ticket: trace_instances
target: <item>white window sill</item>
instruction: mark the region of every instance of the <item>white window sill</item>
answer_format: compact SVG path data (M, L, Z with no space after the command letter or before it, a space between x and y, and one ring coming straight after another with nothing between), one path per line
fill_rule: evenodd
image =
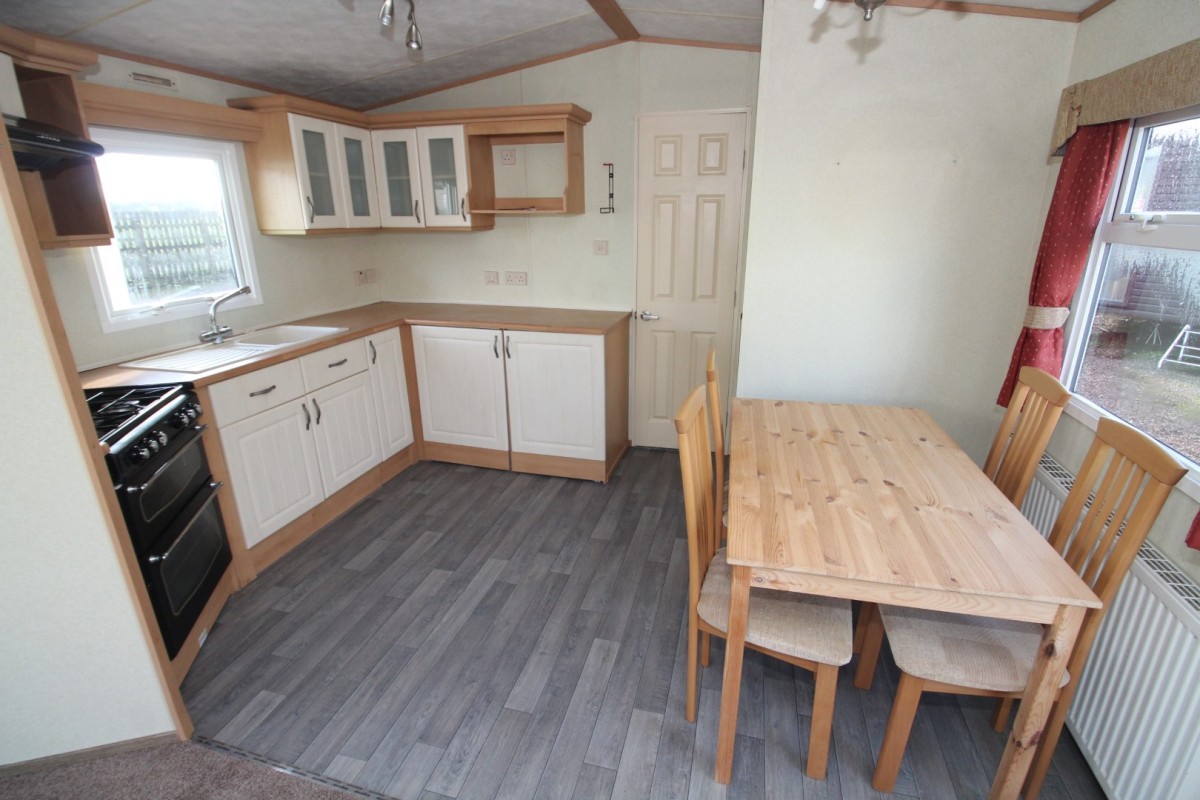
M1070 399L1064 411L1067 415L1094 431L1100 418L1107 416L1112 416L1096 405L1085 399L1075 395ZM1200 502L1200 466L1179 453L1172 451L1184 466L1188 468L1188 472L1179 483L1176 488L1194 501Z

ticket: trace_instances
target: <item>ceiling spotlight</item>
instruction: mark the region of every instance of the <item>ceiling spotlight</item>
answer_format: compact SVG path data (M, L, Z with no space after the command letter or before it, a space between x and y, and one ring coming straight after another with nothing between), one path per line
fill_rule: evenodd
M379 15L379 20L382 25L387 26L391 26L393 22L394 8L394 0L383 0L382 6Z
M855 4L864 10L864 20L869 21L873 18L873 13L876 8L884 4L887 0L854 0Z
M407 47L418 51L423 49L420 31L415 20L415 7L414 0L409 0L410 11L408 17L410 23L408 29L406 36L406 43Z

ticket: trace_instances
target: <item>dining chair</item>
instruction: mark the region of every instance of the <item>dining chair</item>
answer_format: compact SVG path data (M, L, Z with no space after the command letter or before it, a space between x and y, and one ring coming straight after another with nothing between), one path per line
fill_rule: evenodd
M728 496L728 483L725 473L725 419L722 413L720 386L716 365L716 348L709 350L706 360L706 380L708 405L712 436L712 445L714 453L716 495L714 507L714 519L720 524L720 541L724 542L727 537L727 523L726 500Z
M696 720L698 649L707 650L707 636L727 637L732 574L723 548L719 547L708 417L705 400L705 385L697 386L684 401L675 418L678 439L688 541L689 573L688 604L688 642L686 720ZM838 669L851 659L851 615L849 602L752 587L745 646L812 672L815 684L806 774L815 779L823 779L826 774ZM706 636L705 646L701 648L700 635Z
M1186 472L1169 452L1151 438L1124 423L1101 418L1092 443L1049 536L1050 543L1102 601L1102 608L1088 609L1023 789L1026 800L1037 797L1083 668L1103 616L1171 490ZM1022 696L1041 641L1043 625L968 615L879 605L871 616L854 684L868 689L885 632L901 675L871 784L879 791L892 790L922 692L930 691L996 697L1004 702L992 724L1003 731L1011 701Z
M983 471L1016 507L1020 507L1031 484L1034 473L1071 393L1054 376L1034 367L1026 366L1021 368L1016 386L984 464Z

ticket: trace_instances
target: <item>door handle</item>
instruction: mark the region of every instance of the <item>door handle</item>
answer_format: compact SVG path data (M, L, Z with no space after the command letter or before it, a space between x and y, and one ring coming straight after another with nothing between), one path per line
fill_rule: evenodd
M319 426L321 419L321 410L317 401L315 397L312 399L312 403L316 412L315 423Z
M369 340L368 343L371 355L370 359L370 363L375 365L377 357L377 353L376 348L373 341Z
M652 321L659 320L660 316L653 313L647 310L644 310L639 313L639 318L643 321Z
M493 348L495 357L498 358L500 357L499 352L499 338L498 334L494 336Z
M312 420L311 415L308 409L307 404L302 402L302 409L304 413L305 419L305 430L307 431L311 429L311 424Z

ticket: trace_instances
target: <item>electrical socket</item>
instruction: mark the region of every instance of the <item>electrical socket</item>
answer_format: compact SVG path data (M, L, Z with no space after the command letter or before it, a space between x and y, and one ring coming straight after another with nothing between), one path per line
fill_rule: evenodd
M593 240L593 255L606 256L608 255L608 240Z
M498 272L494 270L487 270L485 273L485 285L499 285L499 279Z
M505 285L514 286L526 286L528 281L527 272L521 271L505 271L504 276Z
M509 166L513 166L517 165L517 154L515 148L502 148L499 152L501 165Z

